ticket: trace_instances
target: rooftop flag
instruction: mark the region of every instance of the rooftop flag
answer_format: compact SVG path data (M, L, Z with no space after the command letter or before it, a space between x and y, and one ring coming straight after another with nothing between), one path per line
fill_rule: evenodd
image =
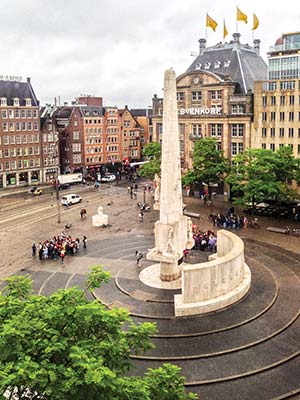
M252 30L253 30L257 29L259 25L259 21L256 15L254 13L253 16L253 25Z
M225 24L225 20L223 20L223 40L225 40L225 37L228 35L228 31Z
M246 23L247 25L248 19L246 14L244 14L237 6L237 21L242 21Z
M210 28L214 30L212 31L216 31L216 28L218 24L217 23L214 19L212 19L207 13L206 16L206 27L210 27Z

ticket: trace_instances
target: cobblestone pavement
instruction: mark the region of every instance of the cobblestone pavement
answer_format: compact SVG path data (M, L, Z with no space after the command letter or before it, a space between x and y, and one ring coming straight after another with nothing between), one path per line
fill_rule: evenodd
M66 257L64 265L57 261L39 261L30 257L31 243L48 238L62 229L57 227L55 209L48 208L49 199L23 203L18 200L7 202L0 198L0 206L8 211L0 217L0 246L1 256L0 273L4 276L17 272L22 274L29 273L33 279L35 292L48 295L58 288L76 285L82 287L91 265L103 264L105 269L110 270L113 277L109 284L95 291L94 296L108 307L127 307L135 323L148 321L157 323L157 334L152 337L156 348L145 354L133 357L136 373L143 374L147 368L157 367L164 362L171 362L181 366L189 390L197 392L201 399L252 399L259 400L293 398L300 398L300 255L299 248L300 238L268 232L266 226L294 226L291 222L260 218L260 229L235 230L245 241L246 261L252 270L252 284L249 293L237 303L221 311L200 316L175 318L173 299L178 290L165 291L146 286L139 279L139 271L135 262L135 249L145 252L153 246L153 225L158 216L158 212L145 213L144 223L138 223L136 202L142 200L143 194L140 189L137 200L131 200L124 186L105 186L99 191L81 189L84 207L88 209L88 219L81 221L79 215L80 205L62 212L62 226L69 221L73 224L69 234L82 237L85 233L88 237L88 248L75 256ZM208 219L208 214L226 210L230 205L216 198L212 207L204 206L200 199L184 198L188 210L200 213L201 219L193 221L203 229L212 229L212 223ZM91 217L100 205L104 206L104 212L108 214L111 227L98 229L91 227ZM192 262L206 261L208 252L192 251ZM22 212L34 211L29 218L18 214ZM143 259L142 268L151 264ZM14 219L8 222L10 214Z

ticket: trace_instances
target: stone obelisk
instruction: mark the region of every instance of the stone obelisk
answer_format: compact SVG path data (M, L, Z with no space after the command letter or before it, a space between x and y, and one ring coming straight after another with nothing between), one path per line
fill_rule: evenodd
M176 76L174 70L170 69L165 72L164 83L163 118L162 152L161 169L160 196L160 219L155 224L155 247L148 252L147 259L151 260L160 261L160 279L164 281L171 281L179 278L181 274L181 266L178 261L182 259L184 249L192 247L193 243L191 229L191 220L183 214L181 175L179 138L178 113L177 105L176 86Z

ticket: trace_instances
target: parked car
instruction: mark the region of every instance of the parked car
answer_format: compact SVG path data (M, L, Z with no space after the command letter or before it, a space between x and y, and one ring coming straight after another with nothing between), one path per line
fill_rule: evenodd
M116 180L116 176L113 174L107 174L101 178L101 181L104 182L112 182Z
M60 183L58 187L58 190L68 189L70 188L70 184L68 183Z
M62 204L68 206L73 204L80 203L82 200L81 196L80 196L76 194L70 194L62 196L61 201Z
M34 186L30 189L29 194L36 195L41 195L43 191L43 190L35 186Z

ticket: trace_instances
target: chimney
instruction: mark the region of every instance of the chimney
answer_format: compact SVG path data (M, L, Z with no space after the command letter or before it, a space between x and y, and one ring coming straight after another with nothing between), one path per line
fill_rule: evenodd
M31 84L31 78L29 77L27 77L26 81L27 79L27 83Z
M239 33L234 33L233 36L233 42L236 43L240 43L240 38L241 34Z
M198 42L199 42L199 55L203 55L204 54L204 50L206 46L206 39L204 38L200 38Z
M260 41L261 43L260 39L254 39L253 44L254 42L254 48L258 56L260 53Z
M54 105L57 106L57 98L55 96L54 101Z

